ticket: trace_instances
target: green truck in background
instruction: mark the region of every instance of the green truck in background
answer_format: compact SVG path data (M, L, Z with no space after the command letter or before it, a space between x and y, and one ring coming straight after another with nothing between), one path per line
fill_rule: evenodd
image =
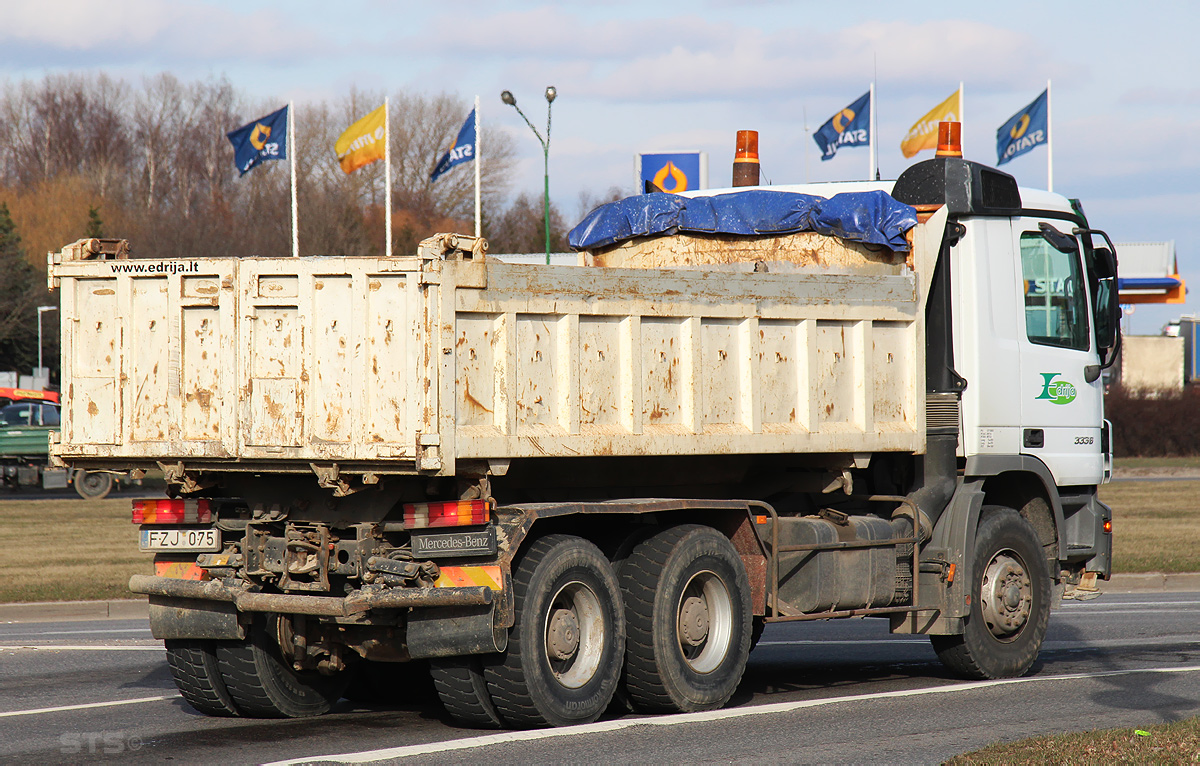
M107 496L116 483L113 474L52 467L49 460L49 433L60 427L59 396L57 392L0 387L0 481L7 490L36 486L46 489L64 489L72 484L79 496L85 499L99 499Z

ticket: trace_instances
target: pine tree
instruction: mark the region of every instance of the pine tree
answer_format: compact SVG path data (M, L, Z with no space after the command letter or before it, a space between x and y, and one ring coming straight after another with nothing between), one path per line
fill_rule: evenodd
M90 206L88 213L88 222L84 237L90 238L103 238L103 223L100 217L98 210L95 206Z
M0 282L0 370L29 370L37 363L37 329L36 306L46 292L37 271L28 261L6 203L0 203L0 275L4 275Z

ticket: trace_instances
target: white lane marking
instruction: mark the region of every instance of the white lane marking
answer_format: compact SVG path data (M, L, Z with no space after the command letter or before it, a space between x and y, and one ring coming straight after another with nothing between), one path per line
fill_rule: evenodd
M26 636L59 635L111 634L120 633L150 633L150 628L139 628L137 629L84 630L80 631L53 631L31 632L5 633L0 633L0 638L7 638Z
M562 737L611 732L641 726L672 726L787 712L833 704L950 693L1001 686L1052 681L1080 680L1150 673L1183 673L1200 671L1200 665L1166 668L1146 668L960 683L943 686L772 704L704 712L602 722L555 729L509 732L455 740L358 752L304 757L270 763L264 766L290 766L317 762L362 763L420 755L427 755L515 742L526 742Z
M1130 615L1143 614L1154 614L1165 615L1164 610L1158 609L1098 609L1092 610L1076 609L1062 610L1071 612L1071 618L1103 615L1124 614ZM1185 610L1191 614L1193 610Z
M89 709L101 708L168 700L182 697L178 694L167 695L92 703L4 712L0 712L0 718Z
M828 646L853 645L886 645L909 644L929 645L929 639L881 639L873 640L869 639L859 640L810 640L774 641L760 640L756 646L803 646L807 645Z
M1107 607L1144 606L1163 606L1200 605L1200 601L1192 600L1180 600L1178 601L1150 601L1128 602L1103 602L1103 606ZM1067 610L1086 610L1090 608L1089 603L1095 602L1084 602L1086 603L1070 604L1065 603L1059 608Z
M163 652L163 645L148 646L144 645L9 645L0 647L0 651L127 651L148 651Z

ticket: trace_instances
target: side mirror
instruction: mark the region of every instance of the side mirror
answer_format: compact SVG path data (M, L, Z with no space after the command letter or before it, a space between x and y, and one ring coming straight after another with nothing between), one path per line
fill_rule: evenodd
M1072 236L1059 231L1048 223L1043 222L1039 224L1040 234L1049 244L1057 250L1063 253L1077 253L1079 248L1077 240Z

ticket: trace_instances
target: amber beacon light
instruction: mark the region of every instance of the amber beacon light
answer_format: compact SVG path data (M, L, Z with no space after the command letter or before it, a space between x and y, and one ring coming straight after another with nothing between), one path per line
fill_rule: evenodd
M732 183L733 187L754 186L759 185L760 169L758 149L758 132L751 130L742 130L737 132L736 150L732 174Z
M962 157L961 136L961 122L939 122L938 129L938 144L935 156Z

